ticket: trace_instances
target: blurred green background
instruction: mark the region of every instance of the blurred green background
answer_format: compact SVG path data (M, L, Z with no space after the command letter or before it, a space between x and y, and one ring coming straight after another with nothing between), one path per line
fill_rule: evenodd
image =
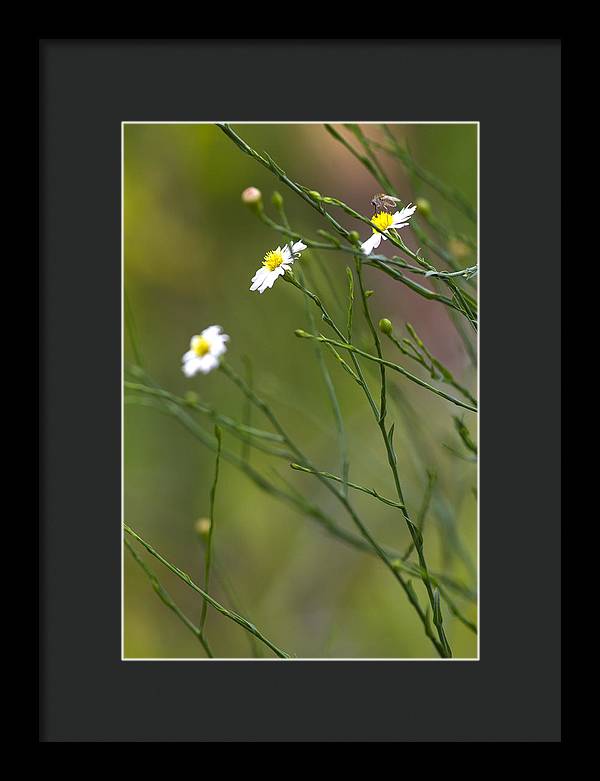
M231 336L227 360L241 373L250 358L256 391L269 401L281 421L319 468L340 474L334 421L312 343L294 337L294 328L308 328L301 293L281 281L262 295L249 292L250 281L266 252L284 241L241 204L240 193L251 184L261 189L267 212L277 218L269 202L274 188L281 192L292 228L312 239L327 223L260 165L245 155L214 125L126 124L124 130L124 272L126 293L135 322L144 368L161 386L182 397L189 389L224 413L240 420L245 404L239 392L220 371L186 380L179 367L191 335L216 322ZM303 658L404 658L437 656L401 588L379 560L332 538L310 518L262 491L231 464L223 462L216 501L214 542L218 569L237 598L237 607L284 650ZM169 415L153 407L125 403L124 519L162 554L202 584L204 551L193 523L208 514L215 456ZM474 589L477 581L477 527L476 466L452 453L445 444L466 455L451 420L460 410L389 371L391 395L388 425L396 421L395 443L407 504L416 516L427 482L427 467L439 475L425 527L425 549L430 568L453 574ZM318 124L232 126L258 152L267 151L296 182L339 198L363 214L371 214L370 198L381 189L368 172ZM200 643L157 598L143 572L124 551L124 654L126 658L203 658ZM432 352L474 391L477 378L445 307L425 300L377 270L366 269L367 285L376 292L369 300L374 318L390 317L398 333L409 320ZM392 125L395 134L421 164L477 203L477 129L474 125ZM383 443L361 390L326 356L347 425L351 459L350 478L395 499ZM283 479L335 517L347 529L353 528L343 509L313 476L291 471L287 463L252 450L250 464L275 483ZM457 233L473 233L473 227L431 189L410 177L398 162L381 154L380 161L405 201L427 197L437 218ZM350 497L378 541L402 551L410 541L399 512L355 491ZM342 300L346 290L345 268L352 256L334 252L303 253L301 264L311 273L330 309L343 321L344 316L324 280L321 264L325 265ZM253 650L245 630L209 609L207 635L218 657L251 657ZM181 608L197 623L201 612L201 598L139 549ZM477 656L476 636L444 609L444 621L455 658ZM385 342L385 355L426 379L426 373ZM355 342L371 349L358 301ZM365 226L334 210L337 220L367 237ZM470 620L477 621L475 603L458 598L457 603ZM210 592L230 606L221 582L213 577ZM377 396L378 370L365 362L364 369ZM225 431L223 445L239 454L242 445ZM136 361L125 333L126 368ZM412 249L420 247L410 228L402 236ZM378 126L362 125L369 137L383 138ZM251 422L262 429L270 426L255 410ZM475 436L474 416L467 412L463 418ZM198 416L198 423L212 434L211 421ZM413 581L423 606L426 602L421 584ZM477 260L466 252L460 264L469 265Z

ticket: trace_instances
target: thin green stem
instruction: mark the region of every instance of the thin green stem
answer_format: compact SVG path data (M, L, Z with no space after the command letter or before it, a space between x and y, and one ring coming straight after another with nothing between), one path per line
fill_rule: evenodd
M255 470L247 466L236 454L223 450L222 457L243 473L263 491L288 504L317 523L329 534L336 539L364 553L376 555L371 546L362 538L337 525L334 520L315 505L309 502L297 491L283 492ZM446 589L451 590L462 598L472 603L477 596L463 583L444 573L435 572L431 575L432 581L437 585L449 608L466 626L474 627L451 601ZM191 416L177 405L157 399L158 408L172 415L197 439L210 450L216 451L216 445L204 430L200 428ZM421 572L417 566L402 561L398 552L389 548L384 548L386 554L396 568L410 576L421 578ZM232 607L236 612L240 612L233 602Z
M330 128L330 132L356 157L364 164L380 185L385 189L387 194L398 196L398 193L379 164L366 138L358 125L345 125L352 132L361 144L368 157L359 154L335 131ZM412 253L396 231L381 232L397 246L431 271L434 267L428 262L419 257L417 253ZM432 244L418 225L418 220L413 219L412 224L415 232L423 243L427 242L430 247ZM444 279L446 284L460 300L461 292L451 280ZM459 310L464 312L465 316L469 317L469 310L461 306Z
M433 386L409 372L399 365L366 352L350 344L330 339L321 335L309 334L301 329L297 329L295 333L298 337L311 339L330 344L337 348L344 349L350 352L355 353L369 360L391 369L403 375L418 385L462 408L466 409L472 412L477 412L477 408L458 399Z
M451 203L474 223L478 222L476 212L462 193L445 185L435 175L428 171L415 161L407 150L403 148L385 123L383 129L392 144L392 148L386 147L376 142L370 142L392 155L393 155L401 161L409 171L419 178L435 190L450 203Z
M428 477L427 484L416 521L416 528L423 537L424 524L430 504L436 479L436 474L432 472L428 472ZM415 543L411 540L410 544L402 557L403 562L408 559L415 547Z
M204 590L208 591L209 587L212 558L213 538L215 522L215 505L216 489L218 481L220 460L222 445L222 433L218 426L215 426L214 432L217 443L217 447L214 477L210 492L210 504L209 515L210 521L205 552L204 586ZM204 601L202 607L200 623L200 630L204 635L208 604Z
M262 440L282 443L282 439L278 435L247 426L217 412L212 408L195 400L181 398L161 388L147 386L143 384L126 381L124 384L126 389L134 392L167 400L182 407L207 415L215 422L227 429L239 439L255 448L274 456L289 459L290 455L288 451L262 444Z
M452 386L473 405L477 407L477 401L470 391L459 383L447 367L431 354L414 330L410 323L406 324L407 329L415 341L416 345L405 339L403 344L392 332L386 333L391 342L395 345L400 352L418 363L428 371L433 379L441 379L441 381Z
M223 360L220 365L221 370L245 393L270 421L276 430L284 439L289 448L295 452L300 461L313 470L318 480L340 501L363 536L402 587L407 597L417 613L423 625L426 634L442 658L450 655L449 649L443 641L437 639L431 629L427 615L425 614L411 585L404 580L397 567L393 565L385 551L373 537L356 512L345 494L334 487L330 481L320 476L319 472L287 434L270 407L248 387L244 380Z
M341 469L344 480L344 492L347 493L347 486L350 466L347 437L342 414L331 376L325 362L322 351L318 345L315 351L318 365L325 385L333 413L338 436L341 464ZM308 297L304 296L305 308L310 327L314 330L316 327L314 317L308 301ZM300 268L298 272L301 283L304 288L304 282L302 270Z
M208 657L213 659L213 654L208 643L202 633L174 602L170 595L162 585L153 571L149 568L130 543L125 537L124 542L136 563L140 566L148 578L154 590L163 603L168 607L197 638L203 647Z
M135 361L138 366L143 366L144 361L142 355L137 334L137 330L134 316L127 289L125 288L124 293L125 315L125 321Z
M158 560L180 579L203 597L213 608L226 617L236 623L249 632L266 645L280 658L291 658L291 656L277 646L259 631L255 625L239 614L226 608L218 602L204 590L195 583L188 574L181 570L166 559L160 554L147 542L130 527L126 524L124 524L125 533L128 534L138 542L153 556Z
M387 498L378 493L375 489L365 487L350 481L346 484L351 488L372 496L387 505L398 509L402 509L403 505L393 500ZM331 473L323 471L319 471L296 463L291 463L290 466L293 470L319 475L323 477L343 484L344 480L340 477Z
M244 400L243 418L242 423L246 428L251 428L252 406L248 400ZM251 388L253 384L253 377L252 364L250 358L246 356L241 357L245 367L246 379ZM250 460L250 445L248 440L242 441L241 454L243 460L248 463Z
M250 156L277 176L288 187L325 218L332 226L338 234L348 241L352 248L349 231L340 224L326 209L325 205L332 205L343 210L347 214L372 228L374 227L370 219L357 212L339 199L321 196L291 180L283 170L265 152L265 156L260 155L251 147L226 123L217 123L217 125L244 153ZM414 259L418 259L399 238L388 231L386 238L393 244L401 249ZM433 295L434 299L452 306L448 299ZM467 316L460 306L454 304L454 308ZM322 245L322 249L330 249L329 245ZM402 276L398 276L399 281L405 281ZM287 233L287 229L283 229Z
M321 312L323 320L328 324L345 345L347 345L346 337L335 323L319 297L303 285L291 274L287 274L282 278L291 284L311 299ZM377 414L377 407L364 376L362 369L355 355L351 353L351 358L354 368L353 376L365 393L374 414ZM332 346L335 343L331 342Z
M287 503L320 525L328 534L362 552L377 555L370 544L366 542L362 536L358 536L338 525L334 519L296 491L282 491L262 474L245 462L235 453L222 448L221 454L222 458L239 470L261 490L279 500ZM193 436L211 451L216 453L217 445L215 440L202 428L196 422L183 405L175 404L170 399L171 395L166 392L155 397L157 408L171 415ZM444 573L435 573L438 585L442 583L463 598L472 602L476 595L462 582ZM394 566L409 575L420 577L420 571L411 564L404 564L401 560L399 552L388 547L383 549L388 558L394 562ZM161 390L145 372L141 372L148 382L152 382L157 390Z
M433 620L438 632L439 640L444 652L444 656L452 657L452 652L443 628L442 616L436 597L436 593L430 579L424 552L424 547L422 534L410 518L406 505L397 466L397 460L393 445L393 437L394 425L387 432L385 423L386 409L386 384L385 365L380 362L381 384L381 402L378 423L385 446L399 501L402 505L401 512L413 542L417 550L420 566L423 571L422 580L428 595L433 613ZM357 259L356 266L364 315L372 335L378 358L382 361L382 351L378 332L373 322L366 297L360 261Z

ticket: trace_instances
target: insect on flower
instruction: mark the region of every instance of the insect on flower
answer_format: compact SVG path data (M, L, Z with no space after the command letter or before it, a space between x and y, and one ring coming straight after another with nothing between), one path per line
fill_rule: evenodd
M401 210L391 214L386 211L381 211L374 215L371 221L374 226L373 231L373 235L361 245L362 251L367 255L380 245L382 239L388 240L384 233L391 229L397 230L408 225L408 220L416 210L416 206L410 204Z
M382 193L380 193L373 196L371 203L376 212L385 211L390 211L395 208L396 204L402 202L398 198Z
M263 264L257 271L251 280L252 284L250 288L251 292L257 290L262 294L267 288L271 288L278 277L284 275L286 271L290 270L292 263L299 257L301 252L306 249L306 245L299 240L292 245L286 244L283 248L278 246L277 249L269 251L264 257Z
M223 333L220 325L212 325L202 331L200 335L193 335L190 342L190 350L183 355L183 360L182 370L187 377L191 377L199 372L207 374L219 365L219 359L227 350L226 343L229 339L228 335Z

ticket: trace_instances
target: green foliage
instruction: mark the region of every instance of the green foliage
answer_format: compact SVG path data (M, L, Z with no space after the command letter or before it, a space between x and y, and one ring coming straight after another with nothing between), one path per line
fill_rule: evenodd
M371 310L378 306L373 294L395 283L429 307L441 308L473 361L478 317L473 285L478 265L461 266L451 243L461 241L469 254L477 245L469 232L477 217L467 198L420 165L387 126L382 128L383 140L376 139L358 125L345 125L346 134L328 124L325 131L373 178L375 185L402 204L403 200L377 155L384 151L458 214L460 230L448 226L440 215L433 196L418 198L418 210L410 224L420 242L436 256L435 262L409 246L399 231L385 232L393 255L361 253L359 229L375 230L370 218L343 201L295 180L270 153L258 151L225 122L217 125L228 140L284 187L284 193L273 191L270 201L276 218L266 212L259 189L247 187L241 199L251 207L250 213L285 242L303 241L308 249L269 295L282 295L287 287L301 294L306 327L288 330L313 343L316 371L309 393L322 388L332 415L321 419L336 445L339 475L322 468L308 453L301 426L292 431L281 421L277 402L261 391L263 380L247 355L243 372L235 370L236 353L244 349L244 330L233 331L232 341L240 347L221 363L217 378L241 395L237 416L195 394L180 395L165 389L146 371L130 298L126 291L126 324L133 360L125 385L127 405L149 406L176 419L189 434L216 455L209 497L209 532L204 538L203 587L126 525L125 533L201 598L199 626L192 622L126 538L127 547L164 605L195 635L208 657L218 655L206 638L208 607L244 629L255 657L261 642L280 658L290 658L234 606L234 590L223 575L216 580L232 607L228 608L211 595L211 572L221 545L222 510L215 512L216 499L226 490L219 476L222 460L265 494L313 521L333 544L377 560L402 593L412 614L403 614L403 627L415 619L436 656L449 659L454 655L449 638L454 619L471 634L478 631L471 617L477 589L449 566L455 551L462 551L454 518L447 508L456 502L450 476L441 480L438 451L426 417L416 414L409 396L415 388L417 403L451 405L442 413L452 424L471 460L477 456L477 446L465 417L478 413L474 391L430 349L411 322L405 322L406 338L397 337L390 317L376 318ZM348 416L350 394L357 390L366 403L393 488L389 492L370 486L359 455L356 460L349 431L370 426L361 411ZM378 529L366 519L374 513L355 503L361 496L392 515L394 536L407 535L403 553L380 541ZM268 477L266 469L253 463L257 456L272 463L280 459L319 488L302 489L275 472L277 482ZM321 239L312 239L289 212L285 197L290 194L322 223L311 230ZM432 515L441 519L436 524L445 568L430 566L431 549L438 560L427 520ZM385 355L380 334L423 373L427 380ZM425 483L418 506L406 490L411 470ZM297 346L295 361L307 365L309 354ZM331 273L338 261L346 276L345 283ZM224 437L239 441L239 454L225 445ZM198 421L204 417L214 424L213 437ZM291 299L287 306L297 319L299 311ZM219 555L221 572L231 569ZM457 406L463 410L462 417L450 414ZM390 626L397 620L392 614L385 619ZM354 269L343 263L352 256ZM358 300L360 309L358 321L354 307ZM293 395L289 386L281 396ZM451 387L451 394L438 385Z

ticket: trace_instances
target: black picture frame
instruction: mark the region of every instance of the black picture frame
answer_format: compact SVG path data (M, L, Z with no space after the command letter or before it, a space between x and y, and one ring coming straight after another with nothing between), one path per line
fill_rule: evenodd
M561 740L560 540L560 250L561 40L176 40L40 39L41 468L40 597L40 742L556 742ZM291 662L260 664L233 662L121 662L121 393L121 122L125 120L240 121L322 120L480 121L481 208L481 659L477 662ZM400 77L383 101L373 87L373 64ZM502 362L509 351L516 381L504 377ZM522 579L530 580L531 603L523 602ZM506 321L507 284L511 293L511 322Z

